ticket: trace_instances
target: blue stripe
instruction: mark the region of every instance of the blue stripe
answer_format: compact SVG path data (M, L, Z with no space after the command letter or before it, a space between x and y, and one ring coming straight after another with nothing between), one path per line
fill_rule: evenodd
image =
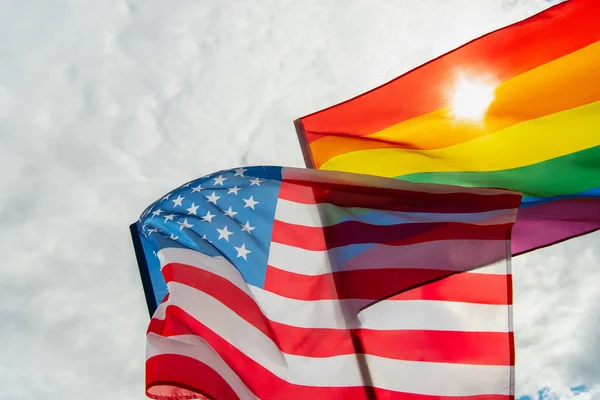
M572 199L599 198L600 198L600 187L599 187L582 192L573 194L547 197L523 197L521 204L521 208L553 202L554 201Z
M357 208L348 208L338 207L333 211L327 212L328 208L322 207L322 217L329 225L349 221L357 221L372 225L382 226L402 224L430 222L455 222L476 223L488 220L495 217L503 215L508 215L506 210L500 210L477 213L446 213L425 213L403 212L394 212L383 210L377 210Z

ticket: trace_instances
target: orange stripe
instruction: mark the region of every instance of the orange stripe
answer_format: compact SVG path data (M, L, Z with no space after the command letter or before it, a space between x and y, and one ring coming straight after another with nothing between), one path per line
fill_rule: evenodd
M311 150L318 167L334 156L353 151L371 149L396 147L410 149L436 149L458 144L490 134L515 124L594 102L600 100L600 85L589 84L600 79L600 41L578 51L536 68L500 84L495 91L495 98L482 121L475 123L454 118L449 108L444 108L400 123L376 133L360 137L326 136L311 143Z
M553 7L528 19L486 35L436 59L380 87L351 100L302 118L302 122L309 143L325 135L336 134L360 136L377 132L405 120L434 111L447 105L445 89L451 85L459 72L490 75L495 81L502 82L600 40L600 30L597 23L600 12L600 2L595 0L571 0Z

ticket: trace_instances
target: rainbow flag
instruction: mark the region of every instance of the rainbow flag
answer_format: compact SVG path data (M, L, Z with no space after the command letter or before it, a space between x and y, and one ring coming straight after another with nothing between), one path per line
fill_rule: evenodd
M358 97L299 119L295 123L308 167L362 173L419 182L430 182L476 187L504 188L522 192L523 198L513 232L512 253L519 254L600 229L600 0L571 0L552 7L532 17L474 40Z

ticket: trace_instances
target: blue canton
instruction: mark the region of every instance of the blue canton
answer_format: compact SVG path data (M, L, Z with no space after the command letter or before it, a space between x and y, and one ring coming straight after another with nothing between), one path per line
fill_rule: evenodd
M138 223L141 232L147 242L145 247L152 248L154 255L162 249L171 247L188 248L212 256L223 256L238 269L246 282L257 287L263 287L269 253L276 206L281 182L281 167L249 167L217 172L189 182L167 194L144 211ZM157 291L166 292L166 285L157 271L158 261L154 267L149 266L154 287L165 285Z

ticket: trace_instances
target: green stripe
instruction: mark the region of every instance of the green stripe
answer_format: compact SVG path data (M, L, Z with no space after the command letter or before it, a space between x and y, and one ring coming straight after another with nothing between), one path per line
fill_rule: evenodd
M410 174L396 177L397 178L414 182L427 182L472 187L488 187L509 189L521 192L526 196L543 197L572 194L582 192L600 186L600 145L588 149L553 159L523 167L498 171L484 172L434 172Z

